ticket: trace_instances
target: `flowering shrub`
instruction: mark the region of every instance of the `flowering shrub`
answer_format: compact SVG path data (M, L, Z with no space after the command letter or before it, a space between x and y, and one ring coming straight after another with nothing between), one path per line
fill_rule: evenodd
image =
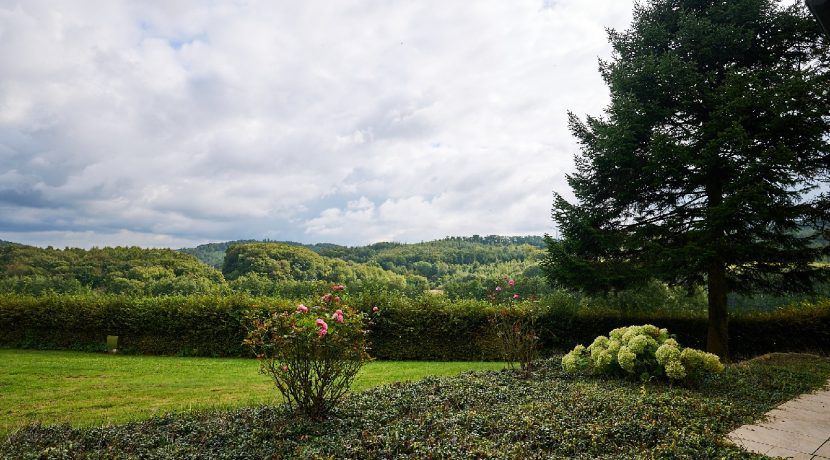
M708 373L715 373L723 371L723 365L716 355L691 348L682 348L669 334L666 329L660 329L652 325L643 325L613 329L608 336L598 336L590 346L578 345L562 358L563 369L568 372L587 370L603 373L615 373L638 377L644 381L656 377L666 377L672 381L695 380Z
M511 292L515 287L515 281L508 276L504 276L504 285L496 285L488 297L493 304L501 306L490 319L490 325L496 336L499 353L512 369L518 363L520 370L527 375L531 368L532 363L539 357L539 339L535 330L536 316L533 312L523 310L515 306L520 297L518 293Z
M302 304L297 305L296 310L287 312L250 311L248 315L248 334L244 343L251 347L260 361L260 371L273 377L276 388L283 396L290 407L316 419L324 418L349 388L358 371L367 360L364 319L362 314L341 303L340 292L345 288L341 285L334 285L331 292L321 296L320 305L309 307Z

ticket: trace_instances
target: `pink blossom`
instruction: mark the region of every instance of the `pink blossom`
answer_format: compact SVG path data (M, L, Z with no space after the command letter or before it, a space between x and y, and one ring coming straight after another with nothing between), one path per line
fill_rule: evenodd
M336 312L332 315L332 319L335 319L337 322L342 323L344 322L344 316L342 310L339 309L335 311Z
M320 337L324 336L327 334L328 326L326 322L322 319L318 318L315 323L319 327L320 327L319 333L318 333Z
M299 304L298 306L297 304L297 309L296 311L303 313L307 313L309 309L305 305L301 304Z
M495 289L496 292L498 292L502 291L502 288L500 286L496 286Z
M341 291L345 289L345 286L341 284L337 284L335 285L334 285L330 288L334 291Z
M372 308L372 312L376 313L377 311L378 313L379 309L377 306L373 306Z
M334 298L334 302L340 302L341 300L342 299L338 296L335 296Z
M508 285L511 286L511 287L515 285L515 281L513 279L509 279L508 281Z
M321 300L324 302L328 302L331 301L332 297L332 294L328 293L323 296L322 296Z
M513 299L518 299L520 298L519 294L514 294L513 297Z

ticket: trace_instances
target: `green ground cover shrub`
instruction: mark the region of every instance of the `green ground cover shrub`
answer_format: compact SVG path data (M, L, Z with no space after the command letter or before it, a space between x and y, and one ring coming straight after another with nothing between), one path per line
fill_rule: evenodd
M388 385L348 396L323 423L296 417L284 407L263 406L254 408L166 415L142 422L78 429L67 426L29 426L0 441L0 457L13 458L271 458L348 458L371 459L410 458L511 458L534 459L565 458L588 459L650 458L739 459L759 458L725 442L724 435L739 425L756 419L768 410L801 393L822 386L830 375L830 361L813 356L776 355L728 366L722 374L705 380L698 389L599 377L576 377L562 371L560 359L545 360L527 379L512 371L467 373L455 378L430 378L418 382Z
M682 348L675 339L671 338L667 329L660 329L653 325L648 324L640 326L631 326L612 330L608 336L598 336L587 348L583 345L578 345L562 359L563 369L567 372L591 371L599 374L622 375L638 378L642 381L648 381L654 378L666 378L673 381L698 381L708 374L722 372L723 366L716 355L692 348Z

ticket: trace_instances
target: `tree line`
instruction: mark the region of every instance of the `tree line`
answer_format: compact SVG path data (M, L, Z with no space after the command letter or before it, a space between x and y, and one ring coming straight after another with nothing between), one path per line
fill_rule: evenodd
M214 243L178 250L131 247L80 249L40 248L12 243L0 245L0 292L28 294L101 292L140 295L160 295L231 292L237 291L255 295L306 296L328 283L344 283L357 290L368 288L399 292L414 296L430 289L441 289L454 298L485 298L488 292L504 275L517 278L527 296L540 295L548 289L539 265L545 243L541 237L450 237L440 240L414 244L384 243L353 247L328 244L305 245L293 242L241 241Z

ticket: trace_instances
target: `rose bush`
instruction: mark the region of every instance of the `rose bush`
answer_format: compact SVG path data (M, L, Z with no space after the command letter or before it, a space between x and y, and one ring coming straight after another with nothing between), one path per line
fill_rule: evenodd
M261 372L271 376L277 389L290 407L312 418L319 419L324 418L348 389L361 367L369 358L366 345L364 315L343 304L339 295L345 288L341 285L333 285L330 292L322 296L319 305L308 307L300 303L294 311L273 312L261 309L249 311L247 317L248 333L244 343L251 347L259 360Z
M672 381L691 381L696 380L707 374L721 372L724 367L716 355L691 348L683 348L669 334L667 329L660 329L655 326L648 325L623 327L612 330L608 336L598 336L590 346L578 345L562 358L563 369L568 372L588 371L617 374L638 377L644 381L653 378L667 378Z
M515 303L521 298L518 293L512 292L515 288L515 282L511 277L504 275L503 283L497 284L487 297L495 305L499 307L489 319L491 328L496 336L496 343L501 357L507 362L509 367L513 369L517 362L521 372L527 376L530 372L532 364L539 356L539 338L536 331L536 322L538 315L533 310L517 308Z

